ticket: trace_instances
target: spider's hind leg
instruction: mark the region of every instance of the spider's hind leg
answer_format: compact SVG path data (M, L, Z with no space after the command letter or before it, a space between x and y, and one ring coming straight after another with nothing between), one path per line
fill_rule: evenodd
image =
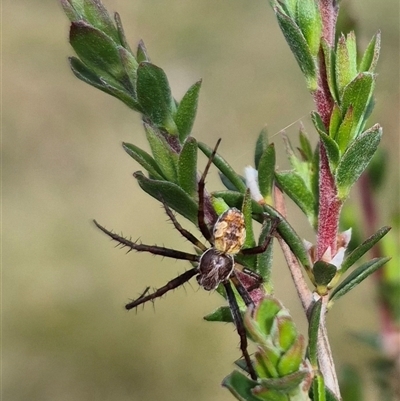
M125 308L128 310L132 309L140 305L153 300L160 297L169 291L174 289L182 285L191 279L195 275L198 273L197 267L189 270L171 280L165 285L154 291L153 293L146 295L149 291L149 287L147 287L140 297L127 304L126 304Z
M247 368L250 375L253 380L257 380L257 375L248 352L248 343L247 338L246 331L241 313L234 294L233 290L229 281L227 281L222 284L224 285L227 297L235 325L240 338L240 348L242 352L244 358L246 362Z

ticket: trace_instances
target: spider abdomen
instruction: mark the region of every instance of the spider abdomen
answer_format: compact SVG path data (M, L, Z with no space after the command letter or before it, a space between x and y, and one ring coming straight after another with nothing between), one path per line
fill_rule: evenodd
M235 208L230 208L219 217L213 229L214 243L215 241L214 247L221 252L233 255L237 254L240 251L244 244L246 236L244 217L242 212Z

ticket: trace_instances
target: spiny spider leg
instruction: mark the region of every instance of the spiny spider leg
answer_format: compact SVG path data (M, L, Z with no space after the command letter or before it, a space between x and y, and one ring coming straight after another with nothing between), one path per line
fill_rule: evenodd
M240 338L240 348L247 365L248 370L250 375L253 380L257 380L257 376L250 358L247 348L248 344L247 339L246 332L241 314L233 291L229 281L223 283L226 293L235 325Z
M127 304L125 307L128 310L132 309L144 303L155 299L162 296L169 291L174 289L182 285L191 279L195 275L198 273L197 267L189 270L171 280L165 285L161 287L154 292L148 295L144 295L148 292L148 286L144 293L137 299Z
M204 196L205 180L220 143L221 141L221 137L217 142L215 147L212 153L209 158L208 162L200 179L198 183L198 202L199 200L198 207L198 224L201 232L208 242L213 243L213 239L212 234L210 230L205 222L204 211L204 205L205 201Z
M249 290L246 289L243 284L234 272L231 273L230 279L233 283L239 294L247 307L252 306L254 306L254 303L249 293ZM262 277L257 274L253 272L256 275L260 278L262 283ZM247 272L246 270L246 274L248 274Z
M102 231L122 246L130 248L130 250L135 250L141 252L149 252L153 254L160 255L166 257L197 262L200 260L200 256L168 248L143 244L138 244L114 233L108 230L102 226L95 220L93 220L94 224Z
M163 205L166 212L168 216L172 222L174 226L181 234L184 237L197 247L202 251L205 252L208 248L203 244L192 234L187 230L183 228L177 220L172 211L166 203L162 200Z
M273 237L273 234L280 221L281 220L277 217L272 217L271 220L271 226L268 234L264 241L261 245L250 248L240 249L242 250L238 253L240 254L245 255L250 255L259 254L265 252L269 245Z

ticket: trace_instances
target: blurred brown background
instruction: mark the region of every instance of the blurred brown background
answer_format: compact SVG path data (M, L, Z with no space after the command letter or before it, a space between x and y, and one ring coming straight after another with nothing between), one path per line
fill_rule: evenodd
M77 80L68 69L67 56L74 54L67 41L69 23L56 0L3 0L3 7L3 231L3 399L8 401L131 400L233 400L228 391L220 387L220 382L233 368L233 361L239 357L238 338L232 325L206 323L201 318L224 301L218 295L199 291L196 283L173 293L137 313L123 311L124 303L141 292L146 285L159 286L186 268L189 264L114 249L112 243L93 226L91 219L150 244L155 243L189 251L191 247L174 230L157 202L141 192L131 173L140 168L120 147L122 140L147 148L139 116L113 98ZM194 130L197 139L212 145L222 136L221 152L239 172L247 164L253 164L253 147L259 131L267 122L271 135L301 117L308 127L308 113L314 108L302 76L282 37L267 1L229 0L143 1L105 0L106 7L121 14L128 38L133 47L142 37L146 44L153 62L166 70L175 97L179 99L190 85L201 77L203 81L197 120ZM390 172L385 192L382 197L383 222L398 199L399 35L399 1L345 0L341 3L359 23L358 40L363 50L376 30L381 29L383 42L376 93L377 105L370 122L380 122L384 128L383 146L389 153ZM350 330L376 330L377 322L373 288L369 280L336 305L328 319L336 362L339 367L348 361L363 366L372 353L349 337ZM285 266L279 255L275 264L276 294L294 314L301 330L305 331L304 319ZM293 207L290 212L301 235L312 241L312 234L305 221ZM210 190L221 188L214 167L208 181ZM276 136L281 168L286 167L281 139ZM296 125L287 131L293 137L296 132ZM186 226L196 234L195 228L185 221Z

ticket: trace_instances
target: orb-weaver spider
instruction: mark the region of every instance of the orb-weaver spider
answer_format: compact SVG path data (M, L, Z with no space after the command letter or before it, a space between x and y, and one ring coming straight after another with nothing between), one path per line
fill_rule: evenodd
M244 286L235 271L235 256L244 255L254 255L262 253L268 248L272 237L272 233L278 224L277 220L272 219L270 233L261 245L250 248L242 249L246 238L245 223L243 213L235 208L231 208L222 213L214 225L211 232L205 221L205 180L221 140L218 140L198 184L198 225L202 234L212 247L207 247L179 224L171 210L164 201L162 203L175 228L200 251L200 255L188 253L168 248L137 243L109 231L94 220L96 226L114 240L124 247L141 252L147 252L175 259L187 260L198 265L178 276L150 294L148 286L141 296L126 305L126 309L131 309L157 298L189 281L195 274L199 285L208 291L216 289L221 284L224 288L234 322L240 337L240 348L246 363L247 369L252 379L257 381L257 376L251 361L247 348L247 339L242 317L231 283L233 284L247 307L255 305L249 293L251 289ZM250 269L242 268L241 273L250 277L254 288L260 286L263 278Z

